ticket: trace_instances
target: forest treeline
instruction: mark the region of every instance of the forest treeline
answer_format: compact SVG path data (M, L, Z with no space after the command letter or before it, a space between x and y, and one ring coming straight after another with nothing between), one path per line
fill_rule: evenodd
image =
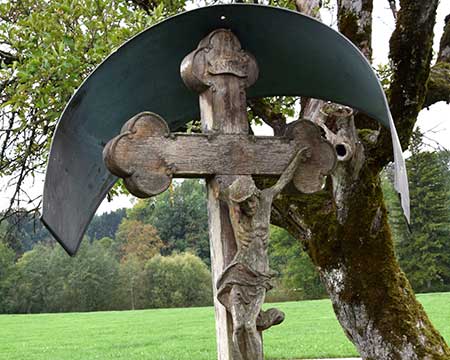
M205 185L197 179L174 183L170 190L154 198L137 201L133 207L95 216L89 227L79 253L74 257L69 257L40 224L26 214L0 223L0 313L27 313L135 309L169 307L201 306L212 304L212 299ZM450 155L444 151L423 151L421 134L416 132L410 149L412 154L407 161L410 181L411 201L411 225L406 225L397 196L392 185L392 169L388 167L383 174L382 183L392 230L396 243L396 252L402 267L417 292L450 291ZM298 300L325 297L326 293L312 264L297 240L280 228L272 227L269 249L271 267L278 272L277 285L268 295L268 301Z
M396 251L402 270L404 271L416 292L427 292L450 291L450 172L449 168L450 160L449 150L431 151L424 150L423 135L417 129L413 134L409 150L412 154L407 160L407 166L409 179L411 206L411 224L407 224L402 214L398 197L393 188L393 175L392 168L388 167L383 173L383 189L386 206L389 212L389 221L394 238Z

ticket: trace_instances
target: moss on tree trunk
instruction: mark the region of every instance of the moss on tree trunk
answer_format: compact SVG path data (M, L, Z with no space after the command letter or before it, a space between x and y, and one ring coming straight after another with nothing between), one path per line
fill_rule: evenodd
M359 179L347 195L348 212L344 222L338 221L337 208L332 198L330 185L326 191L314 196L314 201L308 202L306 197L286 197L279 199L275 205L278 212L289 220L281 222L281 216L274 216L275 222L297 235L316 266L331 298L336 315L341 325L364 359L450 359L450 351L443 339L430 322L421 305L417 300L411 287L396 259L378 175L365 166L360 173Z
M445 20L444 32L441 39L439 51L436 64L431 69L430 76L428 82L428 87L424 107L428 107L439 101L444 101L448 103L450 102L450 15L448 15Z
M301 245L316 266L331 298L337 318L348 336L364 359L386 360L391 359L450 359L450 350L444 340L434 328L417 299L396 258L379 179L379 172L392 158L392 140L388 130L375 128L370 119L361 119L361 114L356 114L359 140L355 130L346 132L354 137L353 160L341 162L322 192L312 195L285 195L275 201L272 214L272 222L286 229L300 240ZM407 145L418 114L424 105L431 62L433 31L438 1L401 0L396 29L391 39L391 57L394 73L389 92L392 113L403 145ZM339 0L338 5L339 29L349 38L369 57L371 52L370 45L372 0ZM301 99L305 109L304 116L321 124L319 111L308 111L325 105L321 101ZM447 63L448 24L442 40L439 61ZM430 81L429 92L433 85Z

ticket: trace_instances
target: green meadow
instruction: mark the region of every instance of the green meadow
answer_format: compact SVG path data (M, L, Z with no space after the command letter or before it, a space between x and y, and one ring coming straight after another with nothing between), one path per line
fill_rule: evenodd
M180 359L211 360L215 359L215 336L213 307L199 308L161 309L134 311L24 315L0 315L0 360L89 360L93 359L158 360L176 360ZM290 302L267 305L278 307L286 313L286 319L284 323L265 332L264 340L266 357L270 359L294 359L357 356L355 349L344 335L334 316L329 299L315 301ZM418 295L435 326L448 341L450 341L450 292Z

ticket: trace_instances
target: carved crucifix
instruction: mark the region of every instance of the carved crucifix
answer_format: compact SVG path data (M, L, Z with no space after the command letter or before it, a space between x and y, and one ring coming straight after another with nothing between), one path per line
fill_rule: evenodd
M255 57L242 49L238 38L230 30L220 29L211 33L200 42L197 48L181 62L181 75L187 87L198 93L203 134L171 133L165 121L158 115L148 112L140 113L125 123L120 134L109 142L104 149L104 159L109 171L123 179L130 192L139 197L153 196L167 190L173 177L203 177L207 180L212 272L214 285L218 355L219 360L263 360L261 331L282 321L284 316L279 310L271 309L264 313L261 309L266 291L270 289L272 275L268 264L267 247L272 199L291 181L298 190L304 193L316 192L322 188L324 177L334 168L336 157L333 146L322 138L318 126L306 120L300 120L288 127L287 133L280 137L257 137L249 135L248 117L246 111L246 89L254 83L259 75ZM261 190L255 186L251 175L280 177L273 187Z

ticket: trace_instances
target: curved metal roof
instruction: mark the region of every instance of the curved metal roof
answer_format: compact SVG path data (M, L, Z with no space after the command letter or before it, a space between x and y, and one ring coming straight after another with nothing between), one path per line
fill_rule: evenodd
M42 220L69 254L75 254L85 231L97 208L117 179L108 172L102 161L102 150L107 141L119 133L124 122L137 113L146 110L160 114L173 129L199 116L198 96L186 88L181 79L179 69L182 59L197 46L198 42L210 32L218 28L227 28L232 30L240 40L244 48L255 56L259 65L260 77L254 86L249 89L248 97L261 97L279 95L289 95L313 97L344 104L364 112L389 128L389 111L383 91L370 65L356 47L342 35L314 19L286 9L257 5L233 4L200 8L172 17L142 32L124 44L107 58L85 81L75 93L63 112L55 132L48 163L43 201Z

